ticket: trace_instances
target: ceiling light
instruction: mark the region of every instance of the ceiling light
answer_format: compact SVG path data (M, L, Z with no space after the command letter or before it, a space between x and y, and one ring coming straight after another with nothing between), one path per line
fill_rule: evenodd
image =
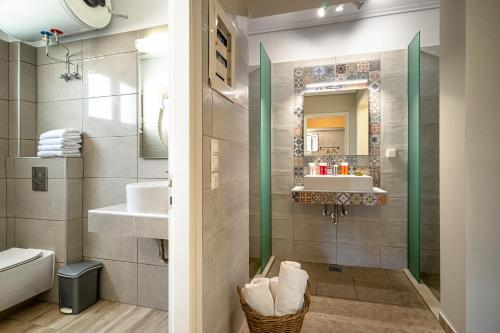
M322 17L321 18L325 17L326 13L326 9L325 6L321 6L323 7L318 8L317 13L318 17Z
M342 12L344 9L344 5L342 4L340 5L338 5L335 9L336 12Z

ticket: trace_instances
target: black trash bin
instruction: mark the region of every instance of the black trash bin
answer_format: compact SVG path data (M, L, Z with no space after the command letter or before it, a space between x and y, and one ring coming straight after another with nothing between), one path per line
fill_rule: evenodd
M102 266L102 262L90 261L83 261L69 264L63 267L58 270L59 288L59 306L60 312L67 314L77 314L89 307L97 302L99 295L99 271Z

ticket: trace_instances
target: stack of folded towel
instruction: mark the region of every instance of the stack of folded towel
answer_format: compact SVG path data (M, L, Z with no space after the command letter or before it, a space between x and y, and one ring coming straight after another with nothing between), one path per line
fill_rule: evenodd
M42 158L47 157L80 157L81 155L80 149L82 140L80 131L75 129L59 129L46 132L40 135L40 137L37 156Z
M283 261L280 266L279 277L271 278L255 278L242 289L242 294L248 304L256 311L264 316L281 316L290 314L294 314L301 310L304 304L304 295L307 287L308 275L301 267L300 263L289 261Z

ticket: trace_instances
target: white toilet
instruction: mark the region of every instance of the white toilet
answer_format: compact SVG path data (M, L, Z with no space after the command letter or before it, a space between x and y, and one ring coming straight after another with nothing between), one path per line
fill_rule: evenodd
M0 252L0 311L7 309L30 298L48 290L52 288L54 278L55 256L54 252L48 250L12 248L5 251Z

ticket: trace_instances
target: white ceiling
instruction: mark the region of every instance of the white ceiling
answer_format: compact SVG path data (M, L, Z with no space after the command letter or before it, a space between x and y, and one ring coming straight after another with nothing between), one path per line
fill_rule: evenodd
M350 0L330 0L327 12L325 18L319 18L316 12L323 2L319 0L250 0L248 5L252 18L249 24L250 34L255 34L276 31L314 26L380 16L423 10L435 8L439 8L440 4L440 0L367 0L360 10L352 3L347 2ZM335 12L333 4L345 3L344 10L340 13ZM266 3L274 3L270 9L264 9ZM274 13L270 16L266 16L267 13Z

